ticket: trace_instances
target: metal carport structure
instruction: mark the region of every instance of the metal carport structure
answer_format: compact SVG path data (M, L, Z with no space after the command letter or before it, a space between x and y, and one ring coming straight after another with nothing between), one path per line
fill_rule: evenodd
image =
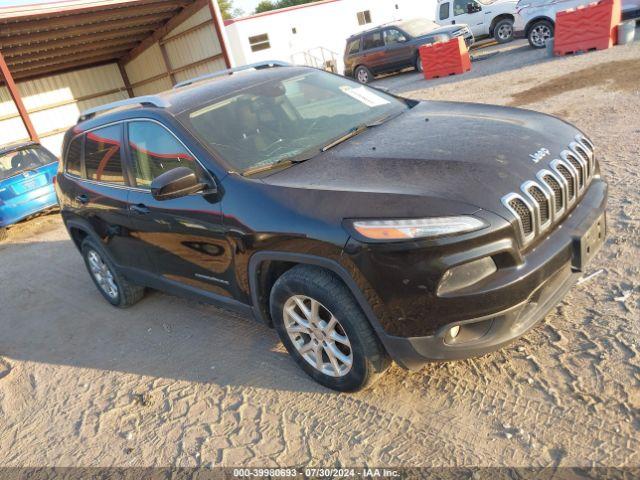
M130 97L162 91L185 79L232 67L225 43L225 34L216 0L73 0L62 2L0 9L0 144L29 140L41 141L58 155L64 131L74 124L80 111L105 103Z

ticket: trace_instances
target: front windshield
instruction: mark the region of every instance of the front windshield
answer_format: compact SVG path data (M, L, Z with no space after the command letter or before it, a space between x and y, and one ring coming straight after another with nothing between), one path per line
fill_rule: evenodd
M30 147L8 152L0 155L0 181L21 173L27 170L36 169L42 166L55 162L57 159L47 151L39 147Z
M415 18L417 19L408 20L399 24L400 27L413 37L418 37L427 34L435 29L440 28L440 25L430 20L421 18Z
M405 103L391 96L341 77L318 71L310 72L280 80L272 80L237 92L216 102L188 113L184 121L190 123L195 134L237 170L242 171L266 166L297 157L315 155L325 146L356 127L372 124L396 115L409 108Z

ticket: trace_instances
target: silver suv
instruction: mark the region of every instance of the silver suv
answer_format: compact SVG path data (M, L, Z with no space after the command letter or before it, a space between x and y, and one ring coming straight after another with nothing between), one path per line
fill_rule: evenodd
M547 39L554 36L555 21L557 12L589 4L593 0L519 0L516 7L515 36L526 36L530 44L534 48L543 48ZM623 20L634 19L640 18L640 0L622 0L622 16Z

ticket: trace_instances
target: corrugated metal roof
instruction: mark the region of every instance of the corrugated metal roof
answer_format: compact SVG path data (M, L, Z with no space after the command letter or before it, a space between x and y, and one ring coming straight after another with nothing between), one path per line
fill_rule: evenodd
M206 4L203 0L74 0L64 2L18 7L0 8L0 49L15 79L20 80L88 66L116 61L125 57L129 59L143 49L151 36L179 18L185 9Z

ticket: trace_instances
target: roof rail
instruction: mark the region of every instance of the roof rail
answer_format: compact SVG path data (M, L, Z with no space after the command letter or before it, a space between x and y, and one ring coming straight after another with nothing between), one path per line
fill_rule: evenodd
M121 107L137 105L148 106L153 106L159 108L168 108L171 104L160 97L150 95L146 96L141 96L122 100L102 105L88 109L82 112L78 120L80 122L93 118L99 113L105 112L111 110Z
M291 66L291 64L286 62L275 60L269 60L271 61L266 61L254 63L242 66L224 70L200 76L177 83L173 88L176 89L201 81L232 74L238 72L253 69L257 70L262 69L278 67L284 67Z

